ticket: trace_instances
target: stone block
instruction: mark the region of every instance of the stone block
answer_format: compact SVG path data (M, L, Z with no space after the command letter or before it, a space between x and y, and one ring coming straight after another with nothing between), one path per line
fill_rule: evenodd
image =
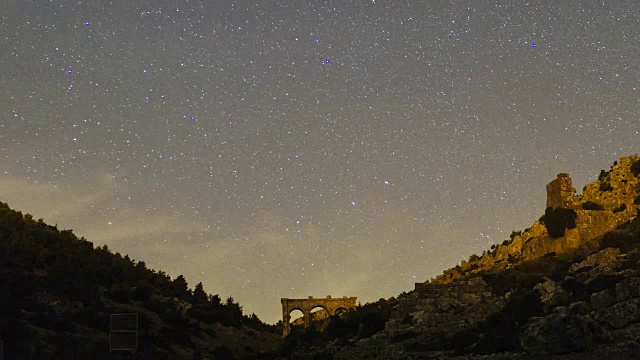
M616 284L615 291L616 302L621 302L633 298L640 298L640 278L630 277L632 278L627 278L620 282L621 283Z
M615 329L619 329L636 322L640 321L640 311L639 306L640 300L636 299L620 302L606 309L601 312L596 320L605 323Z
M579 301L577 302L571 303L568 308L569 313L579 315L585 315L590 313L591 311L591 307L587 302L583 301Z
M599 310L610 306L614 303L615 297L612 291L607 289L591 295L591 306L593 310Z

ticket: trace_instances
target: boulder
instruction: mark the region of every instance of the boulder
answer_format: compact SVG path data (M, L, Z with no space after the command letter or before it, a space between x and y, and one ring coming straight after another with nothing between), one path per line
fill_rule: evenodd
M596 317L596 321L606 324L615 329L619 329L636 322L640 321L640 308L639 310L640 299L634 299L618 303L599 312Z
M575 277L576 281L577 281L585 285L591 284L595 281L603 281L606 277L616 274L612 268L605 266L601 266L595 268L588 271L578 273Z
M567 314L568 312L568 308L565 306L557 306L559 307L555 307L552 311L553 313L562 314Z
M640 338L640 323L635 323L637 324L632 324L621 329L618 329L611 331L612 338L616 340L616 342L625 341L638 341Z
M544 305L546 311L549 311L554 308L558 306L566 304L569 300L569 296L565 290L561 286L561 285L551 279L545 278L545 281L537 284L534 288L540 292L540 296L541 300Z
M596 253L591 255L585 260L579 263L572 264L569 270L572 274L582 269L589 267L594 268L600 266L606 266L610 267L617 262L617 256L620 255L620 249L616 248L608 248Z
M599 310L611 306L614 302L615 297L612 290L607 289L591 295L591 306L593 310Z
M428 327L432 327L437 325L437 318L435 313L425 313L423 317L419 320L418 324Z
M555 313L542 317L536 317L530 319L520 337L521 346L529 353L540 355L550 355L584 351L590 347L593 335L590 328L584 319L576 315L562 314Z
M632 277L631 278L627 278L620 282L621 283L616 284L615 291L616 302L621 302L633 298L640 298L640 278Z
M591 311L591 307L587 302L583 301L579 301L573 303L568 306L568 312L572 314L579 315L585 315L590 313Z

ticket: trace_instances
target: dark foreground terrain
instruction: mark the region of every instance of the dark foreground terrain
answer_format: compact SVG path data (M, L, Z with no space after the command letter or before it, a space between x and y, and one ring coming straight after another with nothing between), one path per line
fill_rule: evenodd
M257 316L244 314L241 306L231 297L225 300L205 292L201 283L190 289L183 275L173 279L161 271L149 270L146 265L77 237L70 230L61 230L0 204L0 359L126 359L125 354L110 353L110 315L116 313L138 313L139 325L137 359L525 359L640 359L640 160L637 156L623 157L576 196L568 175L561 174L547 186L547 210L528 230L514 231L508 239L479 255L475 255L426 283L417 283L414 290L356 308L343 314L312 322L310 329L295 325L287 338L281 339L281 326L264 324Z

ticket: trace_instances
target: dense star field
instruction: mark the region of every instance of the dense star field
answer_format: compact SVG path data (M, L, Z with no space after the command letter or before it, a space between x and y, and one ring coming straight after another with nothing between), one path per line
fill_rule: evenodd
M591 4L510 1L492 5L468 2L372 1L163 1L77 2L54 0L47 2L4 2L0 17L0 201L119 252L176 276L183 273L191 286L202 280L207 292L230 296L269 323L280 319L280 297L356 296L363 302L400 293L506 238L514 230L526 228L545 212L545 185L560 172L568 172L579 190L621 155L637 154L640 141L640 4L633 1Z

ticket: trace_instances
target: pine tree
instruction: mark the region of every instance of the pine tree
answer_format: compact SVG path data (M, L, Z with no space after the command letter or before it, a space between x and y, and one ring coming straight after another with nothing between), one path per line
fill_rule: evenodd
M208 301L208 296L206 292L204 291L202 282L199 282L195 287L194 291L193 292L194 303L199 304L206 304Z
M174 281L173 279L172 285L173 295L179 298L183 298L185 297L189 294L188 285L188 284L186 280L183 275L179 275Z

